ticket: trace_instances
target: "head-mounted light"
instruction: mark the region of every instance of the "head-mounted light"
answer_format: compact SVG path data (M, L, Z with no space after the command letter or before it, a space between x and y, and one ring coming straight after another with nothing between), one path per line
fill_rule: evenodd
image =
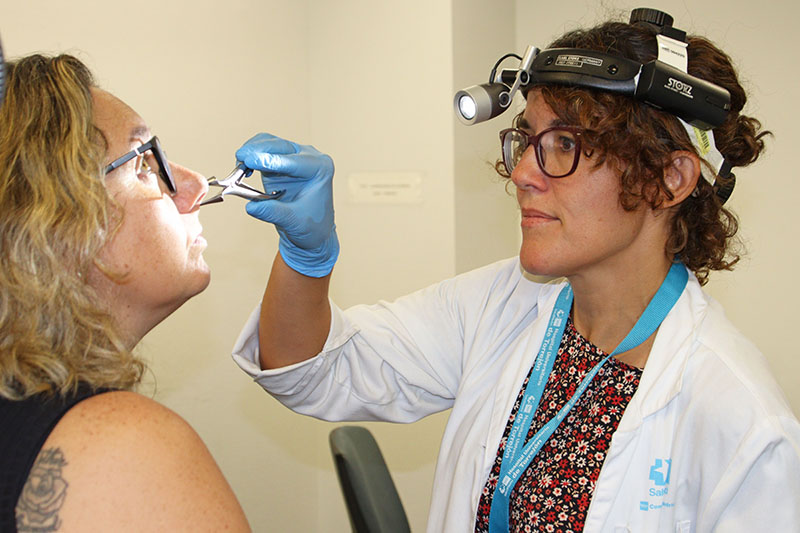
M655 25L659 30L658 38L659 58L643 64L633 60L592 50L569 48L556 48L541 50L532 46L528 47L517 68L497 71L499 64L513 54L507 54L498 60L491 72L489 82L458 91L455 96L454 105L457 116L464 124L475 124L494 118L508 109L515 94L521 90L525 93L536 85L559 85L590 88L628 96L680 118L700 153L706 160L703 170L703 177L714 185L716 175L733 178L729 165L715 148L712 129L724 123L730 108L730 94L726 89L687 73L687 62L685 32L672 27L672 17L660 11L644 8L632 11L630 23L645 22ZM715 186L720 197L725 201L732 191L732 186L723 187Z
M557 48L541 50L530 46L525 57L530 59L530 65L525 67L523 59L519 68L502 70L488 83L457 91L454 102L457 115L466 124L475 124L495 117L507 109L516 92L538 85L561 85L591 88L633 97L656 108L669 112L702 129L709 129L723 124L730 107L730 95L726 89L691 75L659 59L643 64L624 58L586 49Z
M456 111L460 119L467 124L473 124L483 122L497 116L506 110L511 100L508 93L509 87L501 83L486 83L464 89L458 92L455 99ZM500 102L506 102L505 107Z
M540 49L529 46L523 57L513 54L506 54L497 61L490 74L488 83L472 86L457 92L455 96L454 103L457 115L466 124L476 124L494 118L506 110L510 105L516 92L529 84L530 68ZM501 62L509 57L514 57L520 60L519 68L511 70L503 70L498 76L497 69Z

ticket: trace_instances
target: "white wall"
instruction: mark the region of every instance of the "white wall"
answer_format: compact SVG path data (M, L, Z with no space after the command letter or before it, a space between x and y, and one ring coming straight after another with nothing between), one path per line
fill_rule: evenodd
M342 250L333 285L333 297L342 305L389 299L452 274L516 253L519 240L515 208L487 165L494 160L501 119L468 129L452 116L453 89L483 81L495 59L505 51L522 51L527 43L544 45L568 26L592 23L606 12L587 0L543 8L541 2L460 0L306 0L164 1L155 12L122 2L29 0L0 5L0 38L9 57L37 51L74 51L96 71L99 82L138 110L164 142L171 158L210 175L229 171L235 149L253 133L264 130L312 144L333 155L338 169L335 184L337 219ZM350 531L326 443L332 425L289 413L249 381L230 360L229 351L240 326L259 299L277 243L273 230L245 215L243 200L203 208L201 217L210 246L205 255L213 271L211 286L147 336L140 350L152 362L156 398L179 412L198 430L225 472L256 531ZM658 2L675 17L677 27L705 32L731 52L753 92L753 111L777 134L764 161L738 173L740 183L731 203L741 216L751 255L733 274L717 275L710 289L726 305L732 318L767 354L796 411L800 412L799 367L789 338L791 307L799 292L789 283L796 254L792 238L799 228L790 203L799 193L791 157L798 113L789 103L799 76L777 58L768 35L789 34L794 4L782 2L757 7L714 0L688 8L679 1ZM406 426L371 424L392 470L415 531L424 531L434 462L446 413ZM354 201L346 187L352 174L382 175L393 171L421 175L422 201L411 204L370 204ZM629 11L631 4L605 1L605 5Z
M453 153L452 115L450 110L452 61L449 2L422 0L398 2L377 2L370 0L350 0L331 2L311 2L308 19L311 133L314 145L334 156L337 169L335 184L337 230L342 250L332 283L332 297L342 306L393 298L454 274ZM415 532L424 530L434 466L445 415L439 415L409 426L367 424L382 447ZM397 172L421 175L421 202L409 204L382 204L360 203L348 193L348 182L354 174L381 175ZM328 451L327 434L334 425L319 422L317 446L320 468L317 476L319 492L319 531L350 531Z

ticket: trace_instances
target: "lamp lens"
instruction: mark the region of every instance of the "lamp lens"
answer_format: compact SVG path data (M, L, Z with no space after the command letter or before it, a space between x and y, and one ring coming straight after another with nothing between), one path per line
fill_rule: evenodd
M470 120L474 118L477 110L475 100L471 96L467 95L462 95L459 99L458 105L460 113L465 119Z

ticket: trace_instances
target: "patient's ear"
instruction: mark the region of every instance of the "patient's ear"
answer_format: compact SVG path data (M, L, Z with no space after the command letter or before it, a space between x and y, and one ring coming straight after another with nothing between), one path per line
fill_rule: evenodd
M665 198L660 207L665 208L671 207L679 204L689 196L694 190L700 177L700 168L701 163L699 157L692 152L686 151L672 151L670 162L664 170L664 180L668 189L673 195L672 199Z

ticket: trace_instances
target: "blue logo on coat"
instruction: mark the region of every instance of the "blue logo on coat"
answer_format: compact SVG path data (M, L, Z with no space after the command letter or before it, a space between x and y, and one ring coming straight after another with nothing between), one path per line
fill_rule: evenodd
M657 487L662 487L669 484L671 471L671 459L656 459L654 465L650 467L650 472L649 479L652 480ZM664 472L665 467L663 463L666 463L666 475Z
M661 501L639 501L639 509L642 511L656 510L666 508L674 507L674 504L663 500L663 498L668 496L671 473L671 459L655 459L654 464L650 467L648 480L652 481L653 485L648 492L649 498L657 498Z

